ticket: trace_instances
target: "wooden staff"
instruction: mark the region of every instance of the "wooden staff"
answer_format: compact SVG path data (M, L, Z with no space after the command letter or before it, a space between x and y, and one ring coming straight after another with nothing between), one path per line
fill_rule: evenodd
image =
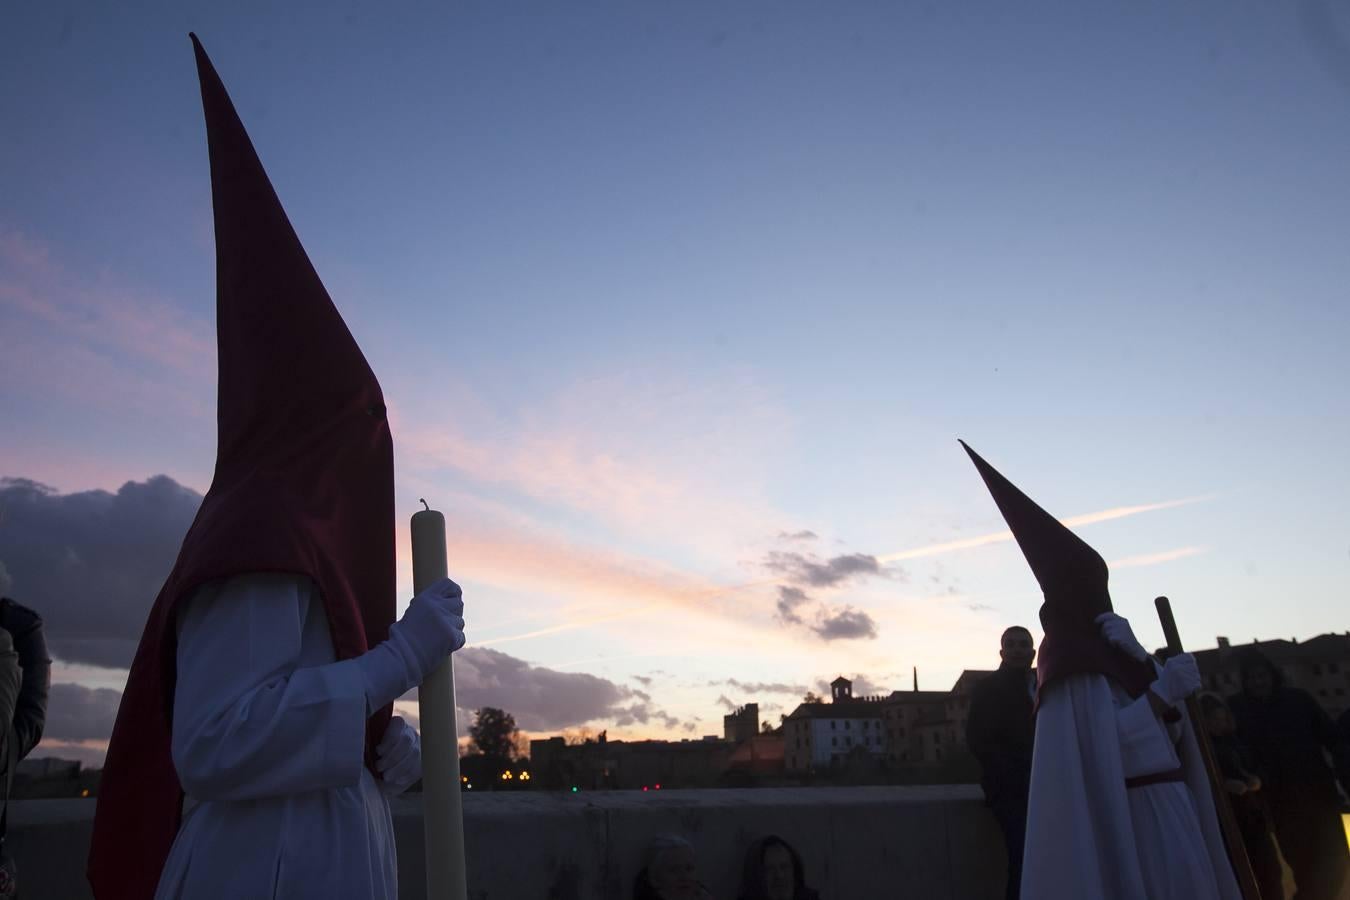
M1214 797L1216 811L1229 858L1244 900L1261 900L1261 895L1226 789L1223 776L1216 763L1212 746L1197 699L1192 695L1185 699L1185 708L1192 725ZM1184 652L1168 597L1156 597L1155 604L1169 651L1174 655Z
M452 665L449 657L419 686L419 720L422 748L426 883L428 900L467 900L462 804ZM445 523L442 513L427 508L413 515L411 525L414 593L418 593L448 575Z

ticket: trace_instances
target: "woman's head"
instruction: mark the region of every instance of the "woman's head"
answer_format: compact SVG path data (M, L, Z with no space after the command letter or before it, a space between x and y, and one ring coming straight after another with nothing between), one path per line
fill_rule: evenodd
M748 850L743 874L741 896L753 900L799 900L805 895L803 867L799 855L784 839L775 835L769 835L753 844Z
M1282 675L1270 660L1259 651L1253 648L1247 648L1238 658L1238 664L1243 691L1249 697L1256 700L1265 700L1270 698L1283 683Z
M639 896L652 896L665 900L696 900L700 895L700 890L693 847L683 838L673 835L663 835L654 839L646 849L643 868L639 875L640 889L643 881L649 890L645 894L639 890Z

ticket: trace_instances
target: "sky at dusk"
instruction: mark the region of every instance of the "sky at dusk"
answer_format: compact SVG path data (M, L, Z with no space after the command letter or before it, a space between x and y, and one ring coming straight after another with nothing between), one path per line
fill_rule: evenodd
M727 706L756 700L771 721L838 674L858 678L857 694L909 687L947 689L964 668L993 668L1003 627L1037 623L1038 588L957 437L967 442L1112 562L1112 597L1148 647L1163 643L1151 600L1169 594L1188 643L1311 635L1348 629L1350 385L1350 9L1326 4L752 2L377 4L23 4L6 9L0 44L0 456L0 588L45 616L56 663L46 754L98 758L142 623L211 476L215 452L214 252L205 136L189 29L210 52L299 236L384 387L395 439L401 607L412 594L406 523L422 497L448 516L451 575L464 586L470 646L456 658L460 706L502 705L534 734L586 726L623 738L718 735Z

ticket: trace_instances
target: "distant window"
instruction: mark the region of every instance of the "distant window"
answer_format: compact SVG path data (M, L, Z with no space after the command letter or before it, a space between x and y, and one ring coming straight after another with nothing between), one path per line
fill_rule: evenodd
M941 760L942 756L942 752L941 749L935 749L935 755L936 759Z
M837 737L832 737L831 740L832 746L837 746Z
M1335 696L1344 696L1345 692L1343 688L1335 688L1334 691Z
M935 745L941 743L941 734L936 732L933 736Z
M1339 673L1339 667L1337 663L1333 662L1327 664L1327 671L1330 673Z
M847 730L851 730L851 721L847 720L845 722L845 729Z
M863 729L865 730L869 729L870 725L870 722L865 720L862 724Z
M832 730L836 729L837 725L837 723L833 720L831 720L830 725L830 726Z
M1312 670L1314 675L1322 675L1323 672L1321 664L1312 664Z
M846 745L847 746L851 747L852 745L852 741L851 737L845 737Z
M1320 689L1317 691L1317 695L1324 698L1328 696L1326 689Z

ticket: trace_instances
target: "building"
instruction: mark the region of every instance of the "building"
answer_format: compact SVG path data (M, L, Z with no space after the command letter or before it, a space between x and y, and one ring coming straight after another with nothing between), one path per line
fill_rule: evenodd
M560 737L531 741L530 758L532 781L538 788L552 790L642 789L701 788L717 786L728 768L736 744L713 737L696 740L672 741L607 741L602 734L601 739L570 745Z
M759 712L757 703L748 703L723 717L724 725L724 740L738 744L742 742L753 738L759 734Z
M959 739L964 742L967 729L971 698L977 685L986 678L994 674L995 670L964 670L958 678L952 689L953 701L949 708Z
M1342 634L1324 634L1299 643L1298 639L1257 641L1242 645L1234 645L1225 637L1217 637L1218 647L1194 652L1207 688L1224 696L1236 695L1241 689L1237 657L1241 650L1254 647L1264 654L1282 673L1288 685L1309 692L1334 720L1350 708L1350 632Z
M959 732L953 708L953 693L946 691L922 691L915 689L907 692L895 691L880 703L886 738L886 760L892 766L914 763L937 763L954 752L963 736L963 732Z
M883 760L886 754L886 737L882 724L881 697L853 697L851 680L841 677L831 683L832 694L830 703L802 703L784 720L783 733L786 771L799 773L839 766L850 756L867 760Z

